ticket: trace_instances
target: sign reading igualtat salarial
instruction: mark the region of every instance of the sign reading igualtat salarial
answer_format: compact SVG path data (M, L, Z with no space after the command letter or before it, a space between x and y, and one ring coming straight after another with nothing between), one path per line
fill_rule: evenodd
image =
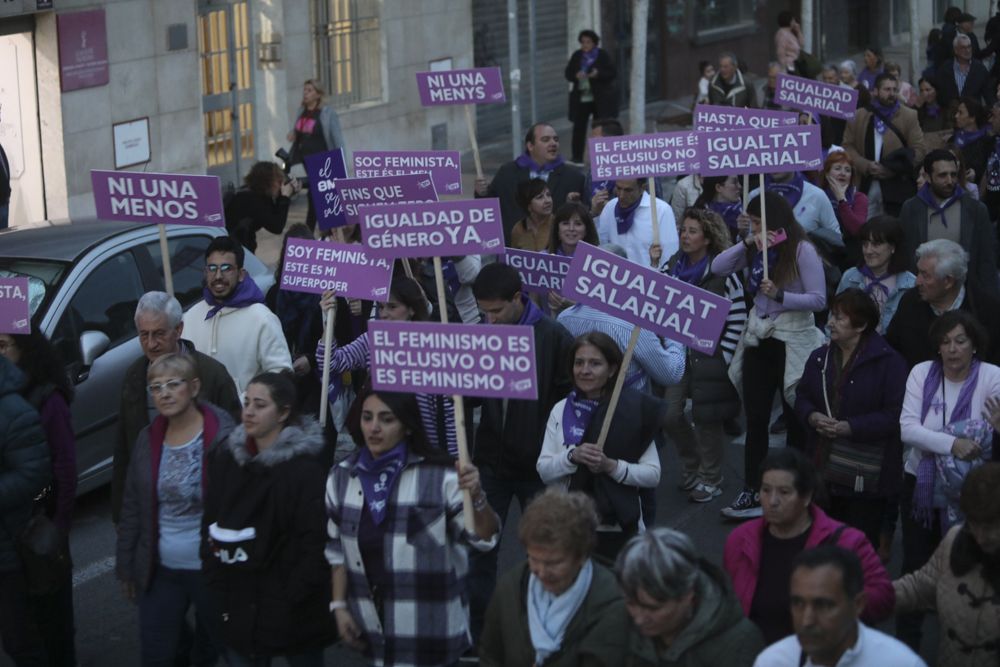
M534 346L534 329L529 326L507 325L473 325L375 320L369 323L368 332L371 349L371 378L373 389L382 390L530 400L537 400L538 393Z
M706 354L714 353L732 303L725 298L649 268L642 266L611 253L582 242L577 246L569 272L565 278L562 295L572 301L585 304L613 315Z
M14 278L0 278L0 333L7 334L30 334L30 315L28 278L16 277Z
M798 124L798 114L794 112L765 109L756 109L707 105L697 105L693 114L693 125L696 132L709 132L754 129L774 129Z
M374 255L390 258L449 256L458 256L470 254L495 254L503 251L503 235L498 198L487 199L463 200L418 204L370 205L360 206L358 211L363 242Z
M589 149L593 180L616 179L632 179L679 174L697 173L699 169L697 134L690 132L665 133L593 138L589 139Z
M552 289L559 293L562 289L564 278L569 269L571 258L565 256L507 248L505 248L503 262L517 269L520 276L525 290L546 294Z
M220 227L224 225L224 217L219 177L215 176L160 173L118 172L114 171L92 170L91 177L97 218L151 224L182 224Z
M775 95L775 103L805 111L847 120L851 120L855 117L859 96L858 90L837 84L831 84L786 74L778 74Z
M479 68L425 72L417 72L416 77L422 106L466 104L501 103L506 101L500 67Z
M737 131L729 132L706 132L698 134L701 166L699 173L703 176L775 173L818 169L822 164L822 149L819 125L805 125L788 128Z
M392 261L370 255L364 246L356 244L345 244L294 238L288 237L281 276L280 289L319 294L330 289L345 297L381 301L387 300L392 271Z

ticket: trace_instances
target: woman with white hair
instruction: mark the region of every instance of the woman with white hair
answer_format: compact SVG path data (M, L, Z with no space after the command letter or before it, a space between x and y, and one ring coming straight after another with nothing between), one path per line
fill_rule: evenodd
M615 572L625 598L626 612L609 613L579 648L581 666L653 666L667 664L750 666L765 644L757 627L745 617L724 573L717 567L699 556L694 544L685 534L666 528L656 528L632 539L618 556Z

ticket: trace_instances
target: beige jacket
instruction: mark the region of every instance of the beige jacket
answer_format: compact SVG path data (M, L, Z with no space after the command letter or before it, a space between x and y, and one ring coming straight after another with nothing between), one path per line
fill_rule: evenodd
M873 112L866 108L859 108L853 121L847 123L843 140L843 146L861 177L867 176L873 163L865 154L865 138L868 126L873 120ZM926 148L923 133L920 127L916 111L901 104L898 111L890 120L897 127L906 139L908 146L914 150L916 164L921 163L926 153ZM902 143L896 133L887 127L883 135L883 145L881 155L884 157L903 147Z

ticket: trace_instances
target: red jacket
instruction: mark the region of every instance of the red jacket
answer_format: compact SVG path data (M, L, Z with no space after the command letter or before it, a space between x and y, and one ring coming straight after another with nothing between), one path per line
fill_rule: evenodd
M745 614L749 614L753 597L756 590L765 523L763 517L743 523L727 537L724 553L724 567L732 579L735 594L740 601ZM840 535L836 544L857 554L860 558L864 574L864 589L867 595L867 603L861 619L868 624L878 623L890 615L895 605L895 597L891 579L868 540L861 531L848 526ZM827 515L812 503L809 508L813 521L806 543L806 549L822 545L842 524Z

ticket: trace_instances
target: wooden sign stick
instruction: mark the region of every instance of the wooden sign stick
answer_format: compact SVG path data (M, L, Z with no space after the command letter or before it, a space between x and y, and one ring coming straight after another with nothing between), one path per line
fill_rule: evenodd
M610 426L624 383L634 350L638 341L641 329L640 327L635 326L632 331L629 342L625 351L613 391L596 445L599 449L603 450Z
M174 291L172 275L171 258L166 231L166 226L163 224L158 224L160 250L163 263L163 271L165 283L165 290L170 296L174 296Z
M472 148L477 178L483 178L483 173L479 149L475 131L473 123L472 112L473 105L464 105L466 122L470 140L470 144Z
M657 213L657 200L655 190L655 181L653 176L647 177L647 190L650 198L652 233L652 245L660 245L660 232ZM651 262L652 268L659 270L658 264L662 259L662 253L659 261L655 262Z

